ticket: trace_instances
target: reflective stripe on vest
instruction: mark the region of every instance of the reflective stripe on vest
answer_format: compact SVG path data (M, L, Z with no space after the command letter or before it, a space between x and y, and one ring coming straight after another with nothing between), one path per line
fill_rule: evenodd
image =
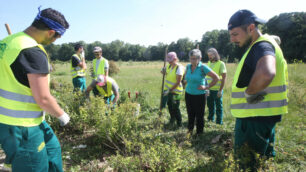
M72 60L71 62L71 69L72 77L74 78L78 76L82 76L81 77L85 76L85 70L83 69L79 66L73 67L72 64ZM81 57L80 57L76 54L75 54L72 56L79 58L77 59L82 60Z
M36 46L40 48L46 55L48 59L45 49L40 45L31 37L23 32L21 32L9 36L4 39L0 42L0 45L5 45L5 48L0 50L0 81L1 79L0 88L0 123L17 126L27 126L25 127L35 126L39 125L44 119L44 114L42 110L36 102L32 94L32 90L18 82L13 73L10 66L16 59L22 50L27 48L31 48Z
M43 116L43 112L41 111L25 111L15 110L7 109L3 107L0 106L0 114L2 114L6 116L17 118L37 118Z
M167 66L166 73L165 86L164 90L169 90L176 84L177 80L177 75L176 73L178 68L180 64L177 64L171 71L171 67L169 63ZM183 87L181 81L180 84L172 91L177 94L182 94L183 90Z
M98 70L96 69L96 65L97 59L94 59L93 62L93 67L92 65L93 69L94 77L96 79L98 75L105 75L105 70L104 68L106 59L102 57L101 58L100 62L98 66Z
M249 48L245 53L242 58L237 67L236 72L233 79L232 87L231 110L232 115L235 117L241 118L257 116L270 116L284 114L288 112L288 94L287 96L288 90L287 91L288 83L288 77L287 64L284 58L281 50L277 43L271 38L267 35L263 35L256 40ZM237 88L236 85L238 81L240 74L242 67L243 69L244 62L250 50L254 44L261 41L265 41L269 42L273 45L275 49L276 67L276 74L271 82L268 87L264 90L267 94L262 102L255 104L251 104L247 103L244 93L247 87L241 88Z
M212 63L209 60L208 64L208 68L209 67L219 76L220 80L218 80L216 84L212 87L211 86L210 90L219 90L221 85L221 79L220 68L222 63L223 62L219 60L217 62L213 63ZM210 84L212 82L212 78L211 77L207 75L206 78L208 84ZM214 64L213 68L212 66Z
M285 85L281 85L283 86L279 86L269 87L263 90L264 91L267 93L278 93L285 92L287 90L287 86ZM244 92L232 92L232 98L244 98L245 96Z
M24 95L8 91L1 89L0 90L0 97L1 97L12 100L23 102L32 103L36 103L36 101L35 101L33 96Z
M285 100L274 101L262 102L255 104L244 103L238 104L233 104L231 105L231 109L255 109L272 108L276 107L287 106L288 104L287 99L283 99Z

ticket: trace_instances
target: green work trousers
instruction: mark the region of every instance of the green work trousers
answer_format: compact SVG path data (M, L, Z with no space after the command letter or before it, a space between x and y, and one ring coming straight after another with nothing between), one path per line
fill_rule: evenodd
M6 155L5 164L11 165L12 171L15 172L63 172L62 166L61 149L60 144L58 140L51 127L44 121L40 125L32 127L25 127L8 125L0 123L0 144Z
M84 77L76 77L72 79L73 84L74 88L74 92L75 91L79 90L83 92L86 90L86 78Z
M178 127L179 126L181 126L182 120L180 109L179 107L180 107L181 94L169 93L168 95L164 96L163 95L162 104L162 108L165 108L166 104L168 105L168 109L170 114L170 123L174 123L176 119Z
M275 155L274 147L275 137L275 128L276 122L271 122L251 120L249 119L238 118L236 119L235 130L235 151L240 148L245 144L246 144L253 150L261 155L265 155L269 157L274 157Z
M222 101L223 93L222 91L222 96L220 97L217 96L218 91L216 90L210 90L210 94L211 95L207 96L207 106L209 111L208 120L209 121L214 121L214 114L216 114L217 120L216 118L216 123L219 124L223 124L223 105Z

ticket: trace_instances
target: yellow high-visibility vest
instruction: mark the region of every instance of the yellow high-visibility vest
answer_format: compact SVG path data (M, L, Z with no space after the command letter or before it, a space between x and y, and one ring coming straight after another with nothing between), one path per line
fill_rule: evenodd
M100 64L99 62L98 70L96 70L96 67L97 59L94 59L93 62L93 68L94 78L96 79L98 75L105 75L105 70L104 68L106 59L102 57L101 56Z
M241 118L259 116L271 116L284 114L288 112L288 93L287 89L288 85L288 76L287 65L286 61L283 56L283 54L278 44L268 35L263 35L258 38L249 48L245 53L242 58L238 66L233 80L232 87L231 110L232 115L235 117ZM247 87L241 88L236 87L241 70L243 66L245 60L250 50L254 44L261 41L265 41L269 42L273 45L275 49L276 67L276 75L272 81L264 91L268 93L263 101L256 104L251 104L247 103L244 93Z
M101 87L97 85L96 87L100 94L104 97L109 97L114 94L112 90L112 84L114 81L111 77L107 77L107 81L106 86L107 87L106 91Z
M173 86L173 84L174 86L176 82L177 84L177 77L176 72L178 67L182 65L181 64L177 64L177 66L175 66L171 71L171 67L169 63L167 66L166 73L165 85L164 90L170 90ZM183 90L183 87L181 82L180 80L180 84L172 91L177 94L182 94ZM183 69L182 67L181 69ZM182 78L181 79L182 81Z
M72 60L71 62L71 69L72 77L74 78L80 76L80 77L84 77L85 75L85 70L79 66L78 65L75 67L72 66ZM82 61L81 57L79 55L75 54L73 54L73 57L75 57L79 59L81 61Z
M213 63L212 64L209 60L208 64L208 68L209 67L218 75L220 79L218 81L214 86L209 89L211 90L219 90L221 85L221 79L222 75L221 74L223 73L220 73L220 68L222 63L225 63L221 61L219 59L217 62ZM206 78L208 84L210 84L212 82L212 78L211 77L207 75Z
M33 97L31 89L19 83L15 77L10 65L15 61L19 54L23 49L29 48L37 46L41 49L47 54L43 47L36 42L33 38L23 32L20 32L7 37L0 42L0 81L1 79L0 88L0 123L17 126L27 126L25 127L35 126L39 125L44 119L44 112L36 102Z

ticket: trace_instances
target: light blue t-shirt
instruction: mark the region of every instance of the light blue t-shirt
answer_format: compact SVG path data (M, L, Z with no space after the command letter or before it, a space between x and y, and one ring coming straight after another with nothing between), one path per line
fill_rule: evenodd
M195 70L192 72L191 68L191 64L188 64L186 67L186 73L185 80L187 81L186 90L185 90L188 94L195 95L199 95L204 94L207 92L204 90L198 90L198 87L201 85L205 85L205 78L206 74L210 72L211 70L208 66L199 62L199 63Z

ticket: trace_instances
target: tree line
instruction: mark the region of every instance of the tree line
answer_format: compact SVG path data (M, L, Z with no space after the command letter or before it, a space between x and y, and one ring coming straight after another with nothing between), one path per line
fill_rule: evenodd
M45 47L49 55L51 60L67 61L71 59L71 57L74 52L74 46L76 43L80 43L84 45L86 59L91 61L94 57L92 50L94 46L99 46L103 48L103 56L108 59L116 61L120 60L125 61L149 61L164 60L165 48L168 46L168 51L175 51L181 61L188 61L188 52L193 49L199 44L199 47L203 54L204 61L208 60L206 53L206 50L212 47L217 49L222 59L227 62L237 62L244 51L230 42L230 37L227 30L213 30L204 33L200 42L191 40L188 38L182 38L169 44L160 43L159 44L146 47L138 44L137 45L126 43L120 40L116 40L109 43L102 43L98 41L88 44L83 41L72 43L64 43L60 45L51 44ZM293 12L291 13L283 13L270 19L266 24L260 27L263 33L267 33L273 35L278 35L281 39L281 47L285 57L288 62L292 62L295 60L306 62L306 12Z

